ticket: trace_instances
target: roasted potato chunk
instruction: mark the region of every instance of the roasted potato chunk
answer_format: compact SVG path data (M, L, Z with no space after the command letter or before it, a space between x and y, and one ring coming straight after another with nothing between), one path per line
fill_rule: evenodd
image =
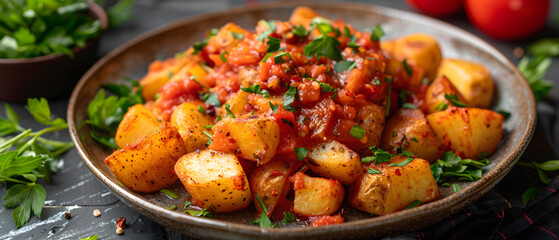
M349 199L349 203L356 209L377 215L385 215L395 212L404 208L416 200L423 202L429 202L440 198L438 187L431 172L430 166L428 162L422 159L417 158L402 167L394 166L387 166L392 163L400 163L408 158L401 156L397 156L392 158L390 162L370 165L381 172L376 174L368 173L363 174L350 188Z
M232 97L226 102L230 107L231 112L236 116L237 116L241 115L244 111L245 110L245 106L248 105L249 101L249 93L244 91L239 91ZM222 114L227 114L225 113L219 112Z
M302 25L306 28L309 28L312 19L321 15L319 14L315 11L308 7L297 7L293 12L290 17L289 22L294 26L298 26Z
M409 64L420 68L424 70L425 76L431 80L435 78L442 58L442 54L436 39L426 34L412 34L391 41L381 42L381 48L385 50L390 55L401 61L406 59Z
M135 191L147 193L157 191L168 186L176 181L177 177L173 171L174 166L177 160L185 153L183 141L178 131L173 127L165 125L158 131L149 137L131 145L126 145L123 149L114 151L111 155L107 157L104 161L118 180L125 186Z
M445 94L450 95L456 95L459 101L467 105L470 104L465 99L449 80L446 76L441 76L434 81L427 89L425 95L428 111L429 113L433 113L438 111L442 111L452 105L450 101L445 97Z
M288 163L277 158L264 165L259 166L255 169L250 177L250 186L252 190L254 203L258 203L255 196L259 195L268 210L267 215L271 216L277 204L280 197L284 196L289 186L289 174L290 168ZM258 212L262 211L260 204L255 204Z
M136 104L128 109L122 120L119 125L115 135L115 141L118 147L121 148L128 144L132 144L152 135L158 130L161 123L157 118L155 114L146 108L141 104Z
M489 70L483 65L473 62L456 59L444 59L442 62L437 74L437 77L446 76L466 100L471 104L471 107L482 108L486 108L490 107L494 89L494 84Z
M497 147L502 137L504 116L490 110L474 108L453 108L448 110L427 115L426 119L436 135L440 139L443 144L464 157L473 159L481 156L482 152L492 154Z
M190 57L185 57L177 59L173 58L162 61L157 60L152 63L149 67L149 71L147 75L142 78L139 82L140 86L142 86L142 96L146 101L155 100L155 96L159 90L172 76L176 74L187 64L194 60Z
M382 133L385 123L385 112L379 106L375 104L369 103L357 109L357 113L356 120L360 127L365 131L365 135L367 139L362 149L359 150L359 153L366 155L371 155L372 153L368 148L374 146L379 146L381 139Z
M345 192L343 187L339 181L332 179L328 179L317 177L311 177L306 175L301 172L298 172L290 178L293 183L295 192L293 211L296 213L305 216L313 216L330 215L337 211L340 207L343 201Z
M413 152L416 157L424 159L431 163L442 157L445 151L444 146L434 133L432 129L427 122L422 111L418 109L400 109L397 113L392 116L387 123L383 133L381 144L381 148L386 149L391 149L404 147L405 150Z
M212 124L210 119L198 110L198 104L187 102L178 106L172 113L170 121L171 126L176 127L180 134L184 142L184 147L187 153L193 152L197 149L205 149L209 138L204 133L205 130L211 134L211 129L206 129L203 127Z
M363 172L359 155L344 145L336 141L332 141L327 143L323 143L311 149L305 161L311 170L315 173L323 177L336 179L342 183L348 185L352 183L357 179L358 179Z
M183 156L179 159L174 167L176 173L190 195L194 204L202 208L208 208L214 212L229 212L245 208L251 203L251 192L246 175L237 158L232 154L222 153L210 150L203 150L198 152L193 152Z
M257 161L259 166L265 164L271 160L275 155L279 141L280 133L279 125L273 118L253 115L250 115L245 117L240 117L233 118L227 117L216 124L213 131L221 133L226 132L224 135L231 138L236 144L237 148L235 152L237 155L245 159ZM208 147L211 149L223 149L216 145L216 140Z

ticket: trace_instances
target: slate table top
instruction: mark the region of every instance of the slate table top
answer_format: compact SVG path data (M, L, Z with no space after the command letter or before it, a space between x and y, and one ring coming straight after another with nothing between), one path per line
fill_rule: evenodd
M11 216L13 210L4 208L0 197L0 239L79 239L96 234L102 239L192 239L160 225L125 205L109 192L91 172L84 163L76 150L73 149L63 156L63 167L53 178L52 184L46 184L47 200L40 219L32 215L30 222L17 229ZM136 0L133 10L133 18L118 28L105 32L100 45L99 56L104 56L120 45L145 32L176 20L203 13L224 10L233 6L238 6L254 1L232 0ZM559 37L559 21L554 19L559 10L559 1L552 1L552 9L548 23L544 30L531 39L520 42L498 42L488 38L475 29L468 21L464 13L444 20L487 40L503 53L515 64L520 60L513 55L513 50L517 47L524 47L531 42L542 37ZM552 142L559 134L555 129L553 120L543 125L540 120L532 141L521 160L550 160L559 156ZM559 98L559 87L555 87L545 101L546 105L538 104L538 111L545 110L553 114L557 109ZM22 126L34 128L39 127L25 110L23 104L11 104L20 116ZM389 0L369 1L360 1L407 11L412 11L404 1L393 1ZM57 117L65 117L68 98L51 101L52 112ZM547 79L553 80L559 86L559 61L555 59L547 75ZM127 227L124 235L116 235L115 220L123 216L127 218ZM517 166L497 187L506 184L525 172ZM69 133L64 131L52 137L55 139L70 141ZM71 211L73 217L69 220L61 217L65 211ZM506 196L517 202L524 188L519 190L516 196ZM92 213L95 208L101 211L101 217L94 217ZM537 184L537 177L531 175L528 180ZM5 196L6 187L0 187L0 196Z

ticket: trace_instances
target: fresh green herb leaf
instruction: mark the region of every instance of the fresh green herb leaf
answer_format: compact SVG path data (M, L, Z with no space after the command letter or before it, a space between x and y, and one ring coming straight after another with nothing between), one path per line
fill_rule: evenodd
M554 57L559 56L559 38L553 39L549 38L545 38L537 41L531 44L527 47L528 52L536 56L545 56Z
M201 106L199 105L197 110L205 116L206 114L206 113L205 109Z
M209 139L209 141L205 144L209 146L212 142L213 141L212 136L211 134L206 131L203 131L203 132Z
M378 174L382 173L382 172L373 168L369 168L367 171L367 173L374 174Z
M499 108L495 111L500 114L504 117L505 120L509 118L511 115L511 113L503 109Z
M221 107L221 103L218 97L218 95L217 93L211 94L206 93L201 96L201 97L204 102L209 105L212 105L216 107Z
M267 30L266 30L257 36L257 40L263 42L268 36L276 31L276 21L272 20L273 21L260 20L259 23L261 22L262 23L267 27Z
M541 190L534 187L530 187L522 194L521 198L523 203L526 203L534 199L541 191Z
M308 57L316 56L317 60L323 56L331 59L337 61L343 60L343 56L341 54L341 49L340 51L341 44L336 38L323 34L313 39L309 44L304 47L304 55Z
M559 160L550 160L539 164L539 168L545 171L554 171L559 170Z
M300 25L298 26L294 26L292 31L294 35L301 37L305 37L309 35L310 31L308 31L303 27L305 26Z
M335 71L339 73L340 73L347 70L348 71L349 71L356 67L357 65L358 64L354 61L350 61L342 60L344 61L336 62L336 64L334 66Z
M446 94L445 92L445 98L450 101L453 106L460 107L465 107L465 108L469 107L469 106L463 103L458 99L457 94Z
M379 41L381 37L382 37L386 34L385 33L382 28L380 24L377 24L371 34L370 39L370 40L374 42L375 41Z
M372 162L375 164L387 162L389 162L393 156L393 155L386 151L380 148L374 147L370 147L370 149L373 153L373 155L371 156L365 157L361 159L361 162L364 163L368 163Z
M462 187L458 184L452 184L452 188L454 193L458 192L458 191L462 190Z
M224 64L225 62L226 64L227 60L225 56L225 54L228 54L228 52L224 51L226 52L223 52L220 56L221 59Z
M270 102L269 100L269 105L271 109L273 114L276 114L277 110L278 110L279 106L278 104L272 104L271 100Z
M65 120L58 118L54 120L51 120L51 113L49 105L45 98L38 99L34 98L29 98L27 108L37 122L45 125L58 126L62 126L67 125Z
M276 64L280 63L284 63L285 61L283 57L283 56L287 56L291 59L292 59L291 55L287 52L283 52L276 54L274 57L274 61Z
M415 201L411 203L411 204L404 208L405 209L410 209L415 207L421 204L422 202L418 200L415 200Z
M46 192L40 184L32 183L27 184L16 184L10 187L6 193L4 197L4 206L8 208L12 208L16 207L12 214L15 221L16 227L20 227L30 220L31 210L37 217L41 217L42 208L44 205L46 197Z
M419 107L413 104L409 103L404 103L402 106L402 108L409 109L418 109Z
M235 118L235 116L233 112L231 110L229 104L226 103L225 105L225 109L230 118Z
M97 240L99 238L98 235L94 235L87 237L79 239L82 240Z
M187 200L184 204L183 209L185 209L191 205L191 202Z
M293 213L289 211L285 211L284 214L284 216L282 220L283 223L286 224L293 222L296 220L294 215Z
M402 167L406 165L415 159L410 157L400 163L397 164L393 163L388 165L389 167L393 166Z
M416 137L412 137L414 138L411 138L411 140L417 143L418 143L418 141Z
M174 210L178 207L176 205L172 205L166 208L170 210Z
M545 81L544 78L550 66L552 61L550 57L541 56L537 56L531 59L527 57L523 57L518 65L519 70L528 82L535 96L536 100L538 100L547 95L553 86L553 82L549 81Z
M268 38L268 43L267 41L268 46L267 51L268 53L272 53L278 51L280 48L280 42L281 42L279 38L269 37Z
M100 143L105 146L109 147L109 148L114 150L119 149L114 139L114 136L107 137L103 137L98 135L93 131L90 131L90 135L92 138L93 139L99 143Z
M204 209L198 211L194 210L184 210L184 213L187 213L191 215L191 216L202 217L209 218L213 218L213 214L212 213L207 211L208 208L204 208Z
M267 53L264 58L263 58L261 62L263 63L267 63L266 62L268 59L273 53Z
M231 32L231 34L234 38L239 40L243 40L244 36L244 35L243 33Z
M448 181L452 178L456 178L459 180L468 181L472 182L481 179L482 175L482 170L481 168L490 164L490 160L488 159L477 160L467 159L462 159L451 151L444 154L442 159L438 159L438 160L431 164L431 168L433 175L435 179L439 185L443 185L448 184Z
M215 125L208 125L204 126L204 128L209 129L213 128Z
M293 128L295 128L294 124L290 121L282 118L281 121L286 124Z
M357 124L356 124L351 128L350 133L351 135L356 138L361 140L365 135L365 131Z
M402 64L407 74L407 75L411 77L413 75L413 71L409 65L408 64L406 59L405 58L402 62Z
M435 107L435 110L439 111L437 110L443 111L447 109L448 108L448 104L447 104L443 101L442 101Z
M307 149L302 147L303 148L295 148L295 152L299 161L301 161L306 158L307 154L308 154L308 150Z
M178 199L180 197L177 194L167 189L161 189L160 192L174 199Z
M279 226L276 224L272 223L270 219L267 215L268 210L267 209L267 208L258 194L256 194L255 197L260 205L262 209L261 215L259 219L256 219L250 222L250 224L257 224L261 227L259 228L276 228Z
M296 87L292 86L291 85L284 95L283 98L284 98L282 104L283 102L283 105L286 110L290 110L295 109L291 106L298 97L298 91Z

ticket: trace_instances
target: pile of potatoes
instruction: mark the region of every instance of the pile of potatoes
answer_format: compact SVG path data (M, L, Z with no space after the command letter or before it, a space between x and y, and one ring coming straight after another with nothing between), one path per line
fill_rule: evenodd
M440 198L438 187L432 175L429 163L441 158L445 151L453 151L466 158L474 158L494 152L502 138L503 116L485 108L491 105L494 86L488 69L480 64L458 59L444 59L435 38L422 34L415 34L380 43L387 58L387 73L401 71L403 59L420 72L409 84L419 87L424 77L430 81L425 97L427 111L402 108L386 119L383 107L375 105L365 107L358 112L359 125L366 130L367 140L364 149L352 149L336 141L327 141L309 150L307 155L299 164L289 163L276 154L280 136L280 127L272 117L263 114L241 115L242 110L249 102L249 93L240 91L227 102L236 118L223 114L220 122L198 111L198 103L188 102L182 103L173 111L169 122L162 121L151 110L140 104L130 107L116 133L115 140L120 149L106 158L105 162L119 181L131 190L147 193L158 191L180 179L188 192L194 205L215 212L229 212L246 208L259 195L271 216L278 204L290 193L294 212L303 217L331 215L338 212L347 193L348 201L355 209L377 215L385 215L402 209L415 201L428 202ZM403 166L393 165L408 160L403 156L394 156L389 162L380 164L362 163L361 159L372 154L367 148L374 146L389 150L402 148L413 153L414 160ZM171 78L163 74L151 74L142 81L146 100L153 100L156 90ZM232 152L226 153L208 144L208 135L224 134L239 146ZM196 64L177 61L166 67L176 72L193 72L200 76L207 74ZM295 10L293 22L318 15L303 8ZM457 107L444 95L453 95L468 107ZM267 99L261 103L264 110L268 103ZM273 104L281 104L281 99L275 99ZM253 98L253 104L258 104L258 98ZM214 128L204 127L216 123ZM262 206L255 204L260 212Z

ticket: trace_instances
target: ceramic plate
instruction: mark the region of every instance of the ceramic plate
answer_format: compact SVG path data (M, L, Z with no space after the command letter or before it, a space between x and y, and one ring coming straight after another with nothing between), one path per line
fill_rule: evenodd
M460 183L464 189L454 194L447 188L441 188L442 199L411 209L379 217L372 217L345 205L343 217L347 220L345 224L316 227L306 227L296 224L277 229L262 229L247 223L255 217L254 207L228 214L218 214L216 219L193 217L178 210L169 210L164 207L175 204L181 207L187 194L178 180L170 189L182 196L180 200L173 200L161 194L140 194L120 186L103 161L111 152L90 139L88 126L77 128L87 117L86 112L87 106L104 83L117 82L124 76L140 78L146 73L148 65L154 60L168 58L203 38L206 31L211 28L218 28L228 22L234 22L245 28L254 29L258 20L263 19L287 20L297 3L276 2L245 8L237 8L222 12L202 15L178 21L159 28L134 39L113 51L98 62L83 76L72 94L68 108L68 117L72 139L88 167L116 196L129 206L163 225L191 236L206 238L245 239L271 238L275 239L377 237L414 230L436 222L466 207L487 192L499 182L518 160L531 138L536 123L535 101L528 85L513 64L497 50L476 36L443 22L411 13L369 5L350 3L324 3L312 2L304 4L330 18L341 18L361 30L369 29L380 22L387 34L386 39L417 32L427 33L437 38L445 57L454 57L482 63L489 68L496 84L494 106L513 112L504 125L504 136L498 149L491 157L492 163L485 169L483 179L473 183Z

